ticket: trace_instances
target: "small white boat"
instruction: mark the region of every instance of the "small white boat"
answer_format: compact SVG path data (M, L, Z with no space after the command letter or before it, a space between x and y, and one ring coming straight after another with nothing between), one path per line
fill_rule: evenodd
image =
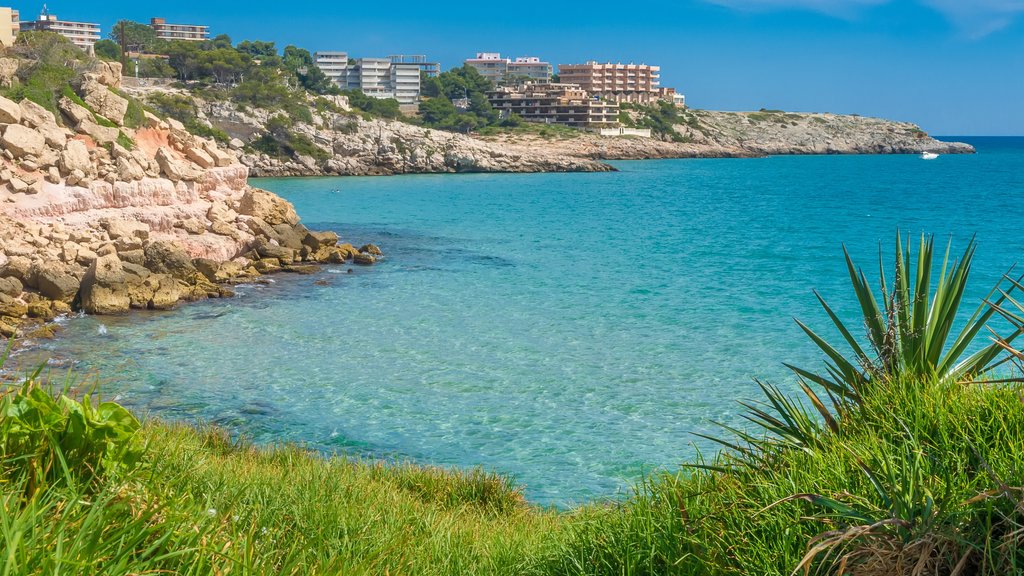
M938 158L939 154L931 152L925 152L921 154L921 158L925 160L933 160Z

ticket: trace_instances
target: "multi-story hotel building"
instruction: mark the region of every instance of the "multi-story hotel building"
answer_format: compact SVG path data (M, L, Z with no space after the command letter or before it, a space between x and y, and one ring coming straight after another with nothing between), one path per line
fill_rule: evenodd
M158 39L167 40L203 41L209 39L209 27L204 25L172 24L168 24L164 18L155 18L151 18L150 25L155 31Z
M503 82L506 76L509 62L509 59L501 57L500 53L477 53L475 58L466 59L465 64L470 66L475 69L483 76L495 84Z
M8 7L0 7L0 46L7 47L12 46L20 30L20 16L18 11Z
M616 102L625 102L649 104L661 100L660 87L660 67L641 64L602 64L592 61L583 64L559 64L559 75L562 82L577 84L592 95Z
M100 25L96 23L91 23L59 20L56 16L48 13L45 8L38 19L33 21L22 21L19 28L23 31L47 31L54 32L66 37L74 44L91 54L95 43L100 39Z
M488 98L492 106L504 117L514 114L529 122L557 124L580 128L617 127L618 105L594 98L578 85L565 83L535 82L527 82L514 86L502 86L488 93Z
M496 85L505 82L524 79L531 80L545 81L551 78L553 69L552 65L536 57L521 57L514 60L502 57L500 53L477 53L475 58L468 59L464 62L478 71L481 75L490 80Z
M368 58L350 59L346 52L335 51L314 53L314 63L341 89L358 90L368 96L384 99L393 98L403 105L418 105L421 88L421 71L426 61L418 62L394 62L393 57L385 58Z
M314 61L317 67L333 82L340 87L345 88L347 83L347 75L349 59L347 52L334 51L314 52Z
M508 63L506 75L506 80L526 79L531 80L548 81L552 78L553 67L550 63L542 61L536 57L520 57Z
M432 62L428 60L426 55L392 55L388 57L392 63L399 64L414 64L418 65L421 71L425 73L428 77L438 77L440 70L440 64L437 62Z

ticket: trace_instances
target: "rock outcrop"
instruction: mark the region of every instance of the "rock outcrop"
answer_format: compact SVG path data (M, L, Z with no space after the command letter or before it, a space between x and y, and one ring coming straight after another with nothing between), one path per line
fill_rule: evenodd
M229 285L273 271L309 272L311 264L352 262L358 254L347 244L339 245L337 233L310 231L301 224L292 204L269 192L248 187L248 168L238 162L235 153L186 131L182 125L147 114L147 127L122 126L128 101L111 90L120 84L119 67L107 64L87 74L80 90L87 108L67 97L61 100L59 117L31 101L14 102L0 96L0 335L31 334L36 325L77 309L90 314L121 314L133 309L168 309L180 302L231 295Z

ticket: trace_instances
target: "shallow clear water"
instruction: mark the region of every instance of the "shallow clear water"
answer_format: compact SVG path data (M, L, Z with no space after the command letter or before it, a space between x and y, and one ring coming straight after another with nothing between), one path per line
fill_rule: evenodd
M737 399L757 397L754 376L792 387L782 361L813 366L820 360L791 317L827 326L810 290L819 289L844 315L854 313L840 250L843 242L864 266L874 269L880 242L890 252L896 228L953 237L959 248L977 232L979 245L974 301L1024 254L1024 139L975 140L980 154L923 161L916 157L785 157L745 160L687 160L620 163L616 174L410 176L381 178L259 180L255 183L289 198L310 227L335 229L352 243L377 242L389 258L371 269L334 268L312 277L275 277L275 284L239 288L239 298L190 305L171 313L69 321L62 339L44 345L43 354L75 359L74 366L99 378L106 395L159 417L220 423L263 442L298 441L320 449L446 465L479 466L513 475L535 501L561 505L623 493L645 472L675 466L713 448L692 434L716 432L712 420L736 423Z

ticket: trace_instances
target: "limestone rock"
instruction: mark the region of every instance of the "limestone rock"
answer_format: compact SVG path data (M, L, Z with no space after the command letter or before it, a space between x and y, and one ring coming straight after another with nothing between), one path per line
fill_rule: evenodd
M59 100L58 105L60 111L69 119L71 126L79 126L82 122L89 121L94 121L92 113L87 109L65 96Z
M185 163L175 158L172 152L164 147L160 147L157 152L155 158L163 174L173 181L190 180L196 180L200 175L197 171Z
M84 175L93 169L87 146L82 141L71 139L66 145L60 156L59 165L62 171L69 174L75 171L81 171Z
M115 93L107 86L96 80L88 79L82 85L83 100L99 115L110 120L118 125L122 125L129 105L128 100Z
M48 110L34 101L25 98L19 104L21 116L21 122L31 127L36 128L49 124L56 124L56 120L53 114Z
M372 265L376 263L376 259L373 255L366 253L360 252L354 256L353 261L355 264L362 265Z
M269 192L255 188L249 188L241 198L238 209L241 214L260 218L271 226L279 224L288 224L293 225L298 224L299 218L291 204L282 198Z
M216 166L215 160L203 149L193 147L189 147L184 151L187 158L204 169L208 169Z
M22 111L20 106L15 102L5 97L0 96L0 123L7 124L16 124L22 121Z
M4 130L2 141L5 148L13 153L15 157L21 158L28 155L38 155L43 152L46 144L45 137L33 129L17 124L11 124Z
M369 244L362 246L359 250L360 253L366 253L375 256L383 256L383 253L379 247L373 244Z
M116 255L107 255L96 259L89 268L83 278L81 286L81 309L89 314L107 315L124 313L129 310L131 303L125 284L127 280L121 263Z
M5 294L14 297L16 297L20 295L24 289L23 285L19 279L14 277L8 277L6 278L0 278L0 294Z
M77 126L78 131L91 137L97 142L101 144L107 144L115 142L120 135L120 131L116 128L102 126L90 118L80 122Z
M99 223L105 231L106 230L111 240L117 240L123 238L134 238L140 240L148 240L150 233L150 229L149 225L138 221L114 218L105 218Z
M78 292L80 285L79 280L60 267L49 265L43 265L37 269L34 276L35 284L41 294L47 298L70 303Z
M157 241L149 244L145 249L145 265L150 271L160 274L168 274L179 280L192 280L198 272L187 253L180 247L172 243L164 241Z

